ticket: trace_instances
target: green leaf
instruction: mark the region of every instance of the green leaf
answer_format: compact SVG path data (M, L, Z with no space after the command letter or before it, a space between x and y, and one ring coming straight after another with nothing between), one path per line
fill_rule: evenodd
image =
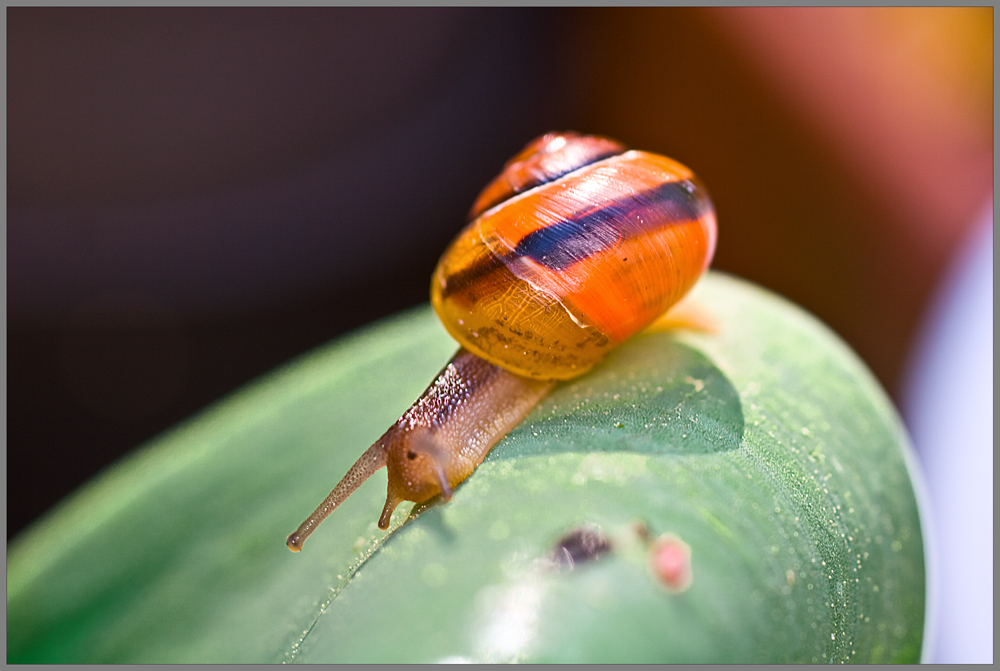
M925 607L924 551L907 439L889 399L854 353L815 319L772 294L715 272L698 284L694 297L720 321L719 333L672 332L637 336L583 378L561 385L493 451L448 503L398 508L388 533L375 527L385 495L384 470L372 478L319 527L300 554L289 553L283 542L354 461L417 397L456 348L427 308L415 310L317 350L231 396L148 444L66 500L8 548L8 662L430 662L447 660L553 662L916 662L920 657ZM691 548L692 585L678 594L661 587L647 567L649 547L643 528L652 537L673 533ZM604 535L611 549L593 560L557 565L559 539L581 528Z

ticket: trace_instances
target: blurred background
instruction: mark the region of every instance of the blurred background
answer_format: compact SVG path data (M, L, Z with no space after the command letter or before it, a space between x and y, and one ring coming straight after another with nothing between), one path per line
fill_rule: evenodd
M976 555L990 571L951 588L946 576L969 569L938 551L940 608L955 598L966 615L974 592L989 616L943 637L935 653L941 661L992 661L992 338L993 8L661 9L111 9L22 7L7 9L7 335L8 539L122 454L261 374L346 331L427 300L430 272L480 189L530 138L552 129L606 134L634 147L664 153L690 166L710 186L722 232L714 266L762 284L814 312L851 344L902 407L924 463L962 464L984 475L965 495L990 509L943 541L959 558ZM921 425L956 387L974 401L949 411L950 423L974 406L972 438ZM935 352L970 352L969 363L941 368ZM935 503L963 484L939 485L928 468L928 490ZM960 545L976 527L990 532L976 547ZM956 530L948 517L935 528Z

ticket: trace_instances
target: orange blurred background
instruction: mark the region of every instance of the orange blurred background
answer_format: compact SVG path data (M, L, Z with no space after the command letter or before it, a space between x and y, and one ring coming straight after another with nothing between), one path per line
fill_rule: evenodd
M572 129L609 135L632 146L666 154L690 166L709 187L718 210L720 238L714 267L760 283L802 305L843 335L896 398L915 332L939 279L993 193L993 9L985 8L403 10L393 9L108 9L8 8L8 538L113 459L219 397L299 353L379 317L425 301L431 269L479 190L525 142L550 129Z
M573 72L586 106L587 125L637 146L660 150L692 166L710 188L719 213L720 240L714 266L757 281L810 309L848 340L892 393L896 393L911 336L935 281L993 190L992 9L887 9L741 9L584 11L578 36L585 64Z

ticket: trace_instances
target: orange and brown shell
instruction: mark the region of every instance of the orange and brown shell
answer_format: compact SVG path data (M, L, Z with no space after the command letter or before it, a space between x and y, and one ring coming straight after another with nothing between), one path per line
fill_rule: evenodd
M470 222L444 253L432 278L431 301L448 332L467 350L516 374L538 379L570 379L587 371L610 350L650 324L676 302L693 286L712 260L717 234L714 208L705 188L688 168L665 156L629 149L607 138L554 132L538 138L506 164L501 174L482 191L470 213Z

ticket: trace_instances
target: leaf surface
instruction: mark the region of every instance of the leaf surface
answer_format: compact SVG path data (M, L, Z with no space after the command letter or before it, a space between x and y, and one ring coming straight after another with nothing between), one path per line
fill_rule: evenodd
M290 554L283 541L362 453L417 397L456 349L428 308L411 311L314 351L255 382L141 448L70 497L8 548L8 662L175 663L522 661L527 662L918 662L924 621L924 552L908 442L893 407L868 370L835 335L802 310L744 281L711 272L693 291L721 325L715 334L677 331L636 336L583 378L560 385L497 447L447 504L401 505L387 533L375 527L385 496L385 470L370 479L319 527L300 554ZM670 533L690 546L693 581L681 594L665 590L646 568L650 549L641 529L653 537ZM603 534L611 549L593 560L558 564L560 540L582 528Z

